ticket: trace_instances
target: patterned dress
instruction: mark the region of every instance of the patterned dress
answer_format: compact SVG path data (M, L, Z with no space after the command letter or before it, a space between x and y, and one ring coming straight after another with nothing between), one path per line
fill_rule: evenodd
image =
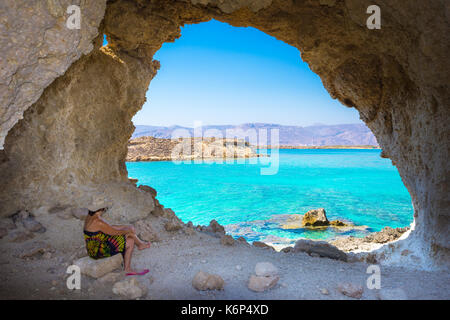
M114 236L106 234L100 231L95 232L91 232L84 230L84 237L86 244L87 251L89 256L94 259L99 259L113 256L119 253L125 254L126 244L126 239L125 235L114 235Z

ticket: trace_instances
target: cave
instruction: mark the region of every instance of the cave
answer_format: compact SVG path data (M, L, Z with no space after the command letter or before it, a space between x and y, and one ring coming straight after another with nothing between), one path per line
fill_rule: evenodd
M375 0L381 9L382 20L381 29L368 29L366 8L375 1L356 0L285 1L281 0L90 0L74 2L81 6L81 29L66 29L66 1L48 1L42 6L29 2L20 7L15 1L6 1L9 37L19 39L1 47L2 65L0 128L0 180L0 216L7 217L21 210L51 211L55 209L101 202L111 207L111 217L118 222L134 222L157 213L161 204L129 181L125 165L128 141L134 129L131 119L144 103L147 89L159 68L159 62L152 57L165 42L171 42L180 37L180 27L186 24L205 22L214 19L238 27L253 27L299 49L303 59L320 78L330 95L347 106L358 110L361 118L372 131L383 150L382 155L392 160L411 196L414 208L414 225L408 237L385 247L377 253L385 263L416 266L427 269L449 267L449 175L448 170L450 97L448 60L450 6L442 1L410 1L401 3L384 0ZM109 45L102 47L104 33ZM414 254L401 255L406 248Z

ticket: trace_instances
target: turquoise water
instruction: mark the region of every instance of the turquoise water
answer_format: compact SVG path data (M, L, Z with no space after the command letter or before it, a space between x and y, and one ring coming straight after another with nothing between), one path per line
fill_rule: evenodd
M397 227L409 226L413 219L413 210L410 196L396 169L389 160L380 158L380 150L280 150L279 170L276 175L261 175L260 170L263 165L246 163L220 164L209 162L198 164L177 164L170 162L135 162L127 163L129 177L140 179L138 184L150 185L158 191L158 199L165 207L172 208L184 222L191 221L195 224L207 225L212 218L227 226L227 231L236 236L242 235L249 240L263 240L271 237L292 239L303 238L329 239L341 234L358 236L362 236L368 232L381 230L384 226ZM349 221L358 226L367 226L367 228L343 231L331 228L325 230L281 229L279 220L287 214L303 214L309 210L321 207L325 208L329 220L339 219Z

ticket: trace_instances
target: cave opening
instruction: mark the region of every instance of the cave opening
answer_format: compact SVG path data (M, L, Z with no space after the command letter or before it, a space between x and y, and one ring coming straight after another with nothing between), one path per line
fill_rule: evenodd
M236 238L243 236L248 241L263 241L280 249L293 244L300 238L330 241L350 236L361 238L386 227L407 229L413 221L413 209L410 196L396 169L387 158L383 160L375 137L360 119L356 109L344 107L330 97L320 80L301 59L297 49L253 28L239 28L214 20L182 27L181 38L172 43L166 43L154 56L162 65L150 84L146 102L132 119L136 127L129 145L126 165L129 177L139 185L147 185L157 190L159 203L174 210L178 217L186 223L190 221L195 225L207 225L213 219L224 225L227 232ZM209 137L243 139L257 151L268 152L269 159L265 162L244 153L239 157L239 150L234 150L236 158L229 161L208 158ZM205 138L200 158L171 159L173 149L179 145L174 139L180 136L187 138ZM344 224L318 228L304 227L300 218L306 211L324 208L328 219ZM277 170L268 176L260 172L275 155L279 158ZM266 146L275 145L270 136L270 131L277 131L281 150L273 153ZM195 145L189 145L189 157L195 153ZM224 150L211 148L219 154ZM260 130L264 130L264 137L259 136Z

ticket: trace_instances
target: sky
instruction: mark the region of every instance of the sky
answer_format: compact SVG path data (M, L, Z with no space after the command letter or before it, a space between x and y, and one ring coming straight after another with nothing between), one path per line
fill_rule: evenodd
M302 62L299 50L254 28L236 28L224 23L213 21L182 27L182 36L173 43L165 43L154 58L161 62L161 68L156 76L151 82L146 96L148 100L133 119L134 125L151 125L164 126L177 125L193 127L195 121L199 121L204 125L238 124L256 122L306 126L319 123L326 124L362 123L356 110L345 107L340 102L332 99L324 88L319 77L311 71L306 63Z

